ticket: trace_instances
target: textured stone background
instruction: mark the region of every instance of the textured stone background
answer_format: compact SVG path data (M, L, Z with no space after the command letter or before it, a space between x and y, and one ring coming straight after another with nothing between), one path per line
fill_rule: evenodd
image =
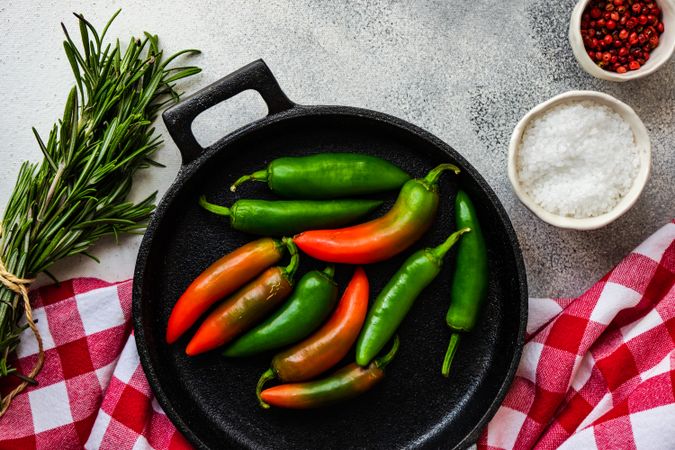
M435 133L465 155L485 176L506 206L522 243L532 296L573 296L580 293L621 259L623 255L675 215L675 60L647 79L620 85L594 79L578 67L567 42L567 23L574 0L533 0L452 2L442 1L356 1L342 2L307 0L169 1L164 0L128 1L36 1L4 0L0 4L0 84L4 96L0 105L0 207L4 206L21 161L41 157L29 127L35 125L44 134L59 115L72 78L61 45L60 20L74 28L71 11L81 11L96 24L102 24L118 6L124 9L109 35L125 37L146 30L159 34L167 50L196 46L205 52L194 61L206 70L187 89L199 88L255 59L264 57L290 98L300 103L343 104L375 109L401 117ZM602 230L587 232L563 231L542 223L515 199L506 176L507 143L513 126L528 109L554 95L571 89L592 89L609 93L631 105L644 120L653 142L652 176L640 200L624 217ZM104 261L99 265L83 257L63 262L54 272L61 277L89 275L111 280L126 278L132 274L139 238L124 238L119 247L107 240L93 250ZM201 117L195 127L204 142L212 142L227 132L265 113L262 102L253 95L245 95ZM177 171L180 157L160 122L158 126L168 140L158 159L168 166L144 174L137 185L137 198L154 190L164 191Z

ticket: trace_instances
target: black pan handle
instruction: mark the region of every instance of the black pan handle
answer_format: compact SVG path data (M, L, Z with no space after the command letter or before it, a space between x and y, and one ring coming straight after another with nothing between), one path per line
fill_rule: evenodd
M268 107L268 114L275 114L292 108L296 105L285 95L271 71L262 58L251 63L226 76L186 98L176 105L166 110L162 116L168 131L181 152L183 164L188 164L202 154L204 150L195 138L191 127L194 120L198 115L210 108L248 89L253 89L259 93Z

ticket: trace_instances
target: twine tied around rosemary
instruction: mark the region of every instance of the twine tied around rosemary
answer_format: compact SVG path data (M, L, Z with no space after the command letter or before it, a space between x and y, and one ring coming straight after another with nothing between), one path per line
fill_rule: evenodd
M45 358L42 339L32 316L32 310L28 293L28 287L35 279L21 278L7 271L0 254L0 283L5 287L20 296L23 300L24 311L27 323L36 338L38 345L38 358L33 368L27 376L21 376L22 382L5 396L0 398L0 417L2 417L8 409L14 397L23 391L31 382L40 371L44 363ZM0 223L0 237L2 234L2 226Z

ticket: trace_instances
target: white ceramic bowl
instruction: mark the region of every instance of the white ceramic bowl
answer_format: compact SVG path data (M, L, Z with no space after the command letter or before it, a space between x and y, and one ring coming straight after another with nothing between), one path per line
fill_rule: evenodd
M508 175L514 190L519 199L535 214L544 221L552 225L563 228L581 230L590 230L600 228L610 223L622 215L636 202L646 183L650 172L651 156L651 148L649 136L643 123L631 107L611 96L600 92L592 91L570 91L554 97L536 106L523 117L516 126L511 137L508 155ZM532 119L551 108L565 102L589 100L609 107L620 115L631 127L638 150L640 164L636 178L631 188L628 192L612 210L602 215L589 218L576 218L557 215L542 208L521 187L517 169L517 157L522 141L522 135Z
M611 81L623 82L644 77L656 71L669 60L675 51L675 0L656 0L657 5L661 8L664 26L664 33L660 35L659 45L651 52L649 60L639 69L635 71L629 71L623 74L607 71L597 66L587 53L583 42L580 29L581 25L581 18L586 7L590 0L579 0L574 9L571 16L569 30L569 39L574 55L583 69L590 74L598 78Z

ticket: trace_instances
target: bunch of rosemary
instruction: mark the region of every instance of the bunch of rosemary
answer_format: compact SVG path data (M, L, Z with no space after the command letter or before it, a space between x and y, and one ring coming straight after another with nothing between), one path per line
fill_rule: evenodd
M64 49L77 83L68 96L63 116L53 127L46 141L33 129L45 159L39 164L24 162L0 225L0 378L14 374L24 381L20 390L32 381L39 368L27 375L19 373L7 360L17 346L22 331L32 323L25 288L30 279L64 257L81 253L90 256L85 251L99 238L106 235L140 232L154 208L154 194L137 204L126 201L136 171L157 163L150 158L162 142L151 124L163 107L178 100L179 94L174 88L177 80L196 74L201 70L196 67L168 67L179 55L199 53L194 49L184 50L165 58L156 36L145 33L142 39L132 38L125 49L119 42L103 43L107 31L119 10L99 33L82 15L78 16L82 50L78 49L65 27ZM0 415L6 410L14 393L2 399ZM27 312L29 325L20 326L20 320Z

